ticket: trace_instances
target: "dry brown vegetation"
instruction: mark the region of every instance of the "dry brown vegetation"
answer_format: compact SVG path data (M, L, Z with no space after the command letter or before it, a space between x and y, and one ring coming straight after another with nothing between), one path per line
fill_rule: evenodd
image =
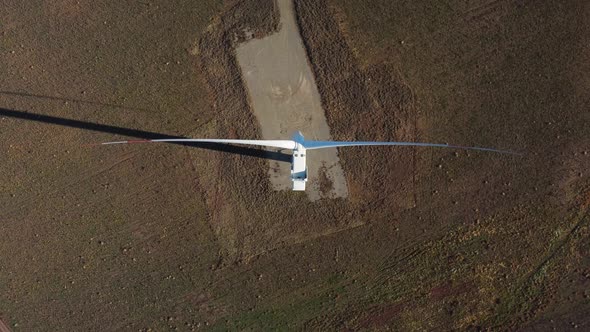
M270 191L265 159L176 146L130 146L105 149L81 147L86 143L113 139L112 134L13 118L9 109L166 134L215 137L260 137L233 53L236 43L277 30L277 12L272 0L155 2L130 4L81 3L63 0L37 4L9 0L0 16L0 149L3 159L0 169L0 252L0 318L15 330L224 329L393 329L406 330L542 328L588 327L590 268L589 224L590 188L589 112L588 5L583 2L475 1L295 0L298 20L334 139L354 140L420 140L515 149L526 153L521 157L451 150L376 148L340 150L350 190L349 200L324 200L311 204L303 194Z

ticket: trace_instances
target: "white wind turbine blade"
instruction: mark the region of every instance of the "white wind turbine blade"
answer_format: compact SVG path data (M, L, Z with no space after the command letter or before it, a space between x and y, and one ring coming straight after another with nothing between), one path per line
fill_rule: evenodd
M207 143L218 143L227 144L248 145L259 146L272 147L286 149L294 149L296 144L293 140L249 140L227 139L153 139L151 140L129 140L125 141L105 142L100 144L104 145L121 144L144 143L157 143L161 142L166 143L182 142Z
M411 146L434 147L474 150L494 152L508 154L520 154L518 152L479 147L469 147L443 144L431 143L409 142L386 142L364 141L353 142L337 141L308 141L303 141L302 144L307 150L336 147L359 146Z

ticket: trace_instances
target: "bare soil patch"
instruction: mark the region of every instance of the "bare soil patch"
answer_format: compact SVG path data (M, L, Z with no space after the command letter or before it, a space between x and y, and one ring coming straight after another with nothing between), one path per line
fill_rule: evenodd
M242 77L248 93L251 108L260 124L262 135L265 139L288 139L295 131L300 131L310 139L321 140L332 140L318 91L300 35L296 20L292 0L280 0L276 2L280 15L280 27L279 31L264 38L251 40L237 46L236 56L242 72ZM339 161L337 148L318 151L307 151L308 180L306 193L312 202L323 198L345 198L349 195L346 180ZM290 164L271 161L271 182L275 190L290 190L292 186L290 179ZM323 164L330 165L325 175L335 184L325 192L320 190L318 180L320 168Z

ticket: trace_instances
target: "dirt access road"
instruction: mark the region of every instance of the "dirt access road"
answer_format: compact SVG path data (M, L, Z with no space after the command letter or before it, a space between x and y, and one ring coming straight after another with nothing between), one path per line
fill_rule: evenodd
M280 31L262 39L253 39L237 47L237 57L251 101L254 112L262 128L262 134L265 139L288 139L295 131L300 130L308 139L331 140L330 130L327 124L318 91L299 32L292 0L277 0L280 12ZM308 151L308 178L307 193L310 200L314 201L323 198L348 197L348 190L342 167L339 162L337 149L329 149L318 151ZM271 161L269 172L272 185L275 190L291 190L290 164ZM321 177L324 184L331 182L331 186L320 188Z

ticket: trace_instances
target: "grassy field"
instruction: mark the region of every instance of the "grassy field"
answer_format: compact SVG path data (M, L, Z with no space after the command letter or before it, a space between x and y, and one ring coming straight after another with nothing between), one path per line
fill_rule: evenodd
M260 134L233 53L236 44L246 39L250 31L258 38L279 28L273 1L157 1L122 4L61 1L8 2L0 16L0 176L0 295L0 317L12 330L239 330L294 329L319 330L368 329L425 330L588 327L590 271L589 248L590 166L588 23L589 6L583 2L539 1L415 1L295 0L298 19L332 134L337 139L415 140L486 146L523 151L523 157L451 150L370 148L340 151L350 190L349 200L325 200L313 204L297 193L270 191L265 159L169 145L96 147L85 144L147 134L259 138Z
M186 135L209 121L213 113L203 76L198 69L198 59L190 53L213 16L222 8L221 2L160 1L122 5L108 2L44 1L4 1L1 17L0 66L1 139L0 223L2 231L0 266L0 316L14 330L110 330L169 326L167 317L176 315L180 304L195 302L211 280L207 271L217 260L217 247L208 223L206 207L198 189L198 175L186 150L164 146L142 149L104 149L84 144L122 138L120 134L86 131L91 124L108 125L169 135ZM19 111L81 121L71 127L14 118L6 111ZM197 313L188 322L204 317Z
M362 75L354 80L364 82L376 68L411 90L417 140L507 148L524 152L519 159L460 152L422 151L417 154L415 191L418 198L417 211L423 210L432 224L422 227L431 235L444 225L448 227L434 243L434 252L415 256L409 263L426 263L426 271L437 271L406 287L429 286L439 278L449 290L441 292L446 295L429 301L415 293L397 297L396 314L376 322L401 328L480 327L534 326L551 322L560 328L583 318L589 309L586 290L588 268L584 243L588 240L588 177L585 170L590 163L588 155L588 63L586 41L589 29L582 16L589 11L586 3L546 1L542 4L512 3L502 1L478 2L378 1L367 3L334 0L325 2L300 1L303 26L309 24L309 49L320 83L324 77L326 103L332 106L331 95L347 95L347 85L331 77L328 51L344 47L332 45L345 43L355 57L342 61L341 68L355 62ZM341 31L322 41L313 40L335 22ZM439 264L446 257L456 264L449 272L448 265L442 271L429 261L437 255ZM380 96L391 111L400 106L385 94ZM552 312L558 307L573 308L570 314L562 316ZM334 22L321 24L326 12L331 13ZM334 119L343 111L341 107L333 107ZM571 282L566 296L558 289ZM429 247L427 243L416 243L416 248ZM305 23L306 15L313 18Z

